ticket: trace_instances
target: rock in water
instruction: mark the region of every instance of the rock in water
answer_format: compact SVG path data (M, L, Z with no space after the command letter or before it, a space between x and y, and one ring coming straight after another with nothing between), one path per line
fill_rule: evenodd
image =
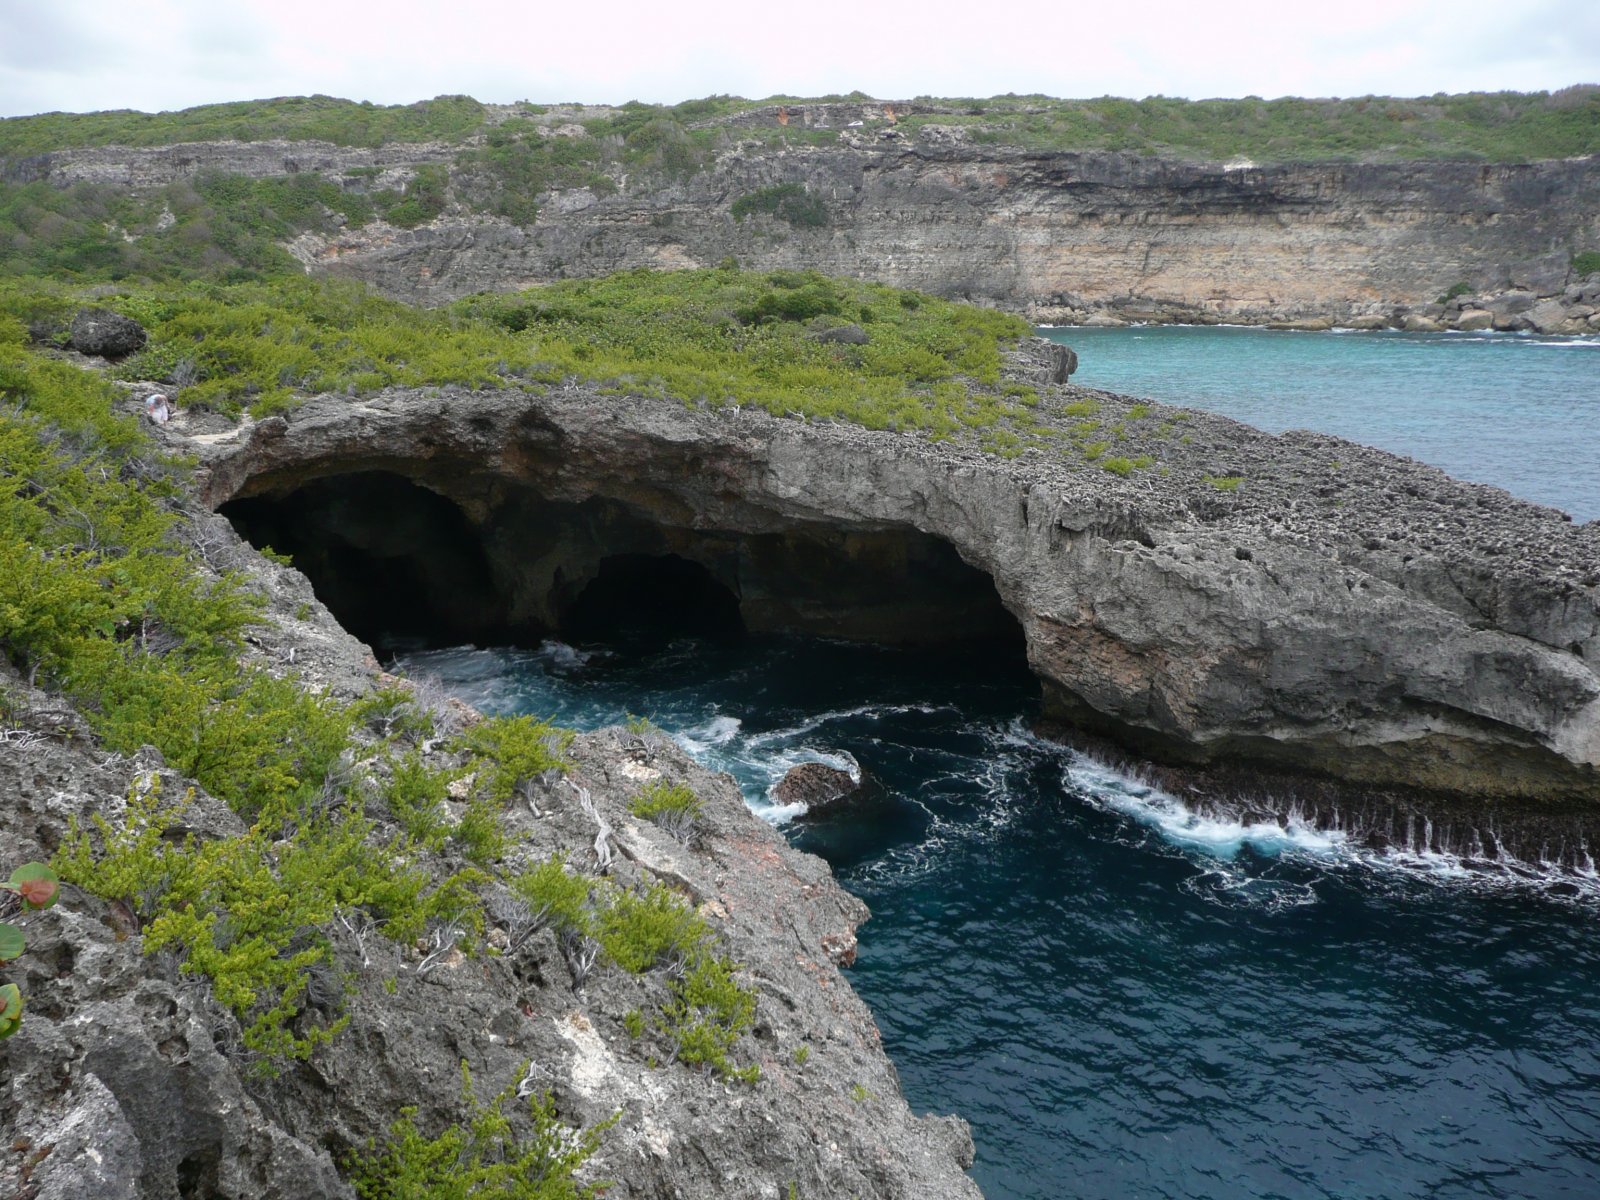
M71 348L85 354L107 357L118 357L132 353L143 347L147 339L146 332L138 322L109 310L98 308L87 308L79 311L72 320L69 333L69 343Z
M773 798L783 804L804 804L811 810L829 804L857 791L860 785L847 771L818 762L801 763L789 770L773 790Z

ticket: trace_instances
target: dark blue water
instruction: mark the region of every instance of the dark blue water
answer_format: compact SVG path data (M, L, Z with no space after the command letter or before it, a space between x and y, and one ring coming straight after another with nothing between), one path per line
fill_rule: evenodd
M1462 479L1496 484L1521 497L1567 510L1578 522L1600 518L1600 337L1545 337L1500 334L1304 333L1246 328L1155 327L1042 329L1038 332L1074 347L1081 357L1074 383L1216 411L1273 432L1299 427L1326 432L1429 462Z
M1385 858L1309 829L1204 820L1174 799L1027 733L1037 689L1020 665L990 654L931 656L798 639L754 639L735 643L676 642L664 651L630 654L549 644L536 652L447 650L403 659L410 673L436 675L465 699L494 711L531 711L586 728L649 715L710 766L734 772L754 809L781 823L794 814L772 806L767 791L789 765L812 757L865 772L873 797L840 821L784 824L795 842L830 859L843 883L872 907L851 981L872 1006L913 1107L967 1116L979 1147L974 1176L990 1198L1516 1197L1591 1200L1600 1195L1600 882L1591 876L1554 883L1432 856Z

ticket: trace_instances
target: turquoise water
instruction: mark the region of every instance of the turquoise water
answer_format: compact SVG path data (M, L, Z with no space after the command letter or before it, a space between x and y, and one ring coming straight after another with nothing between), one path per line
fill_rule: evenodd
M536 650L442 650L402 658L409 673L435 675L470 702L494 711L530 711L588 728L646 713L709 766L734 773L753 808L830 861L842 882L872 907L851 981L872 1007L914 1109L966 1115L979 1147L974 1176L990 1200L1507 1197L1594 1200L1600 1185L1600 881L1532 875L1435 856L1384 857L1311 829L1209 820L1126 776L1028 734L1037 688L1018 659L989 652L934 656L792 637L713 642L685 639L652 651L549 643ZM804 822L767 795L787 767L812 758L866 773L872 798L830 822Z
M1600 518L1600 338L1377 332L1307 333L1226 327L1152 326L1111 329L1040 329L1040 334L1075 347L1081 358L1073 383L1216 411L1273 432L1299 427L1326 432L1429 462L1463 479L1495 484L1527 499L1564 509L1580 522Z

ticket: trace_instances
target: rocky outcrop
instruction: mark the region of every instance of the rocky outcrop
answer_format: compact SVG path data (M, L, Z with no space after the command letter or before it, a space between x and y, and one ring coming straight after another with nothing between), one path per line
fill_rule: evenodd
M146 331L136 321L106 309L88 308L79 311L72 320L68 332L68 338L71 348L83 354L107 357L120 357L130 354L144 346L147 339Z
M848 771L819 762L800 763L789 770L772 790L773 800L786 805L802 804L811 810L826 806L857 791L860 785Z
M751 814L731 779L701 770L670 743L613 730L580 736L571 748L571 783L542 790L504 815L513 856L535 862L560 848L580 870L607 874L619 887L660 880L699 909L757 994L754 1024L736 1048L740 1061L762 1068L757 1084L728 1084L701 1070L651 1061L627 1028L630 1009L653 1011L652 983L603 962L576 984L548 927L513 947L492 903L484 941L470 957L457 952L424 969L421 951L386 940L353 909L323 930L336 954L319 1003L343 1007L350 1025L306 1061L279 1061L266 1073L241 1044L239 1024L201 977L181 972L171 954L146 955L135 911L67 887L54 909L27 917L27 952L6 969L28 998L22 1028L0 1046L0 1193L36 1200L178 1200L354 1200L345 1164L411 1106L427 1137L461 1120L461 1063L468 1063L480 1098L508 1088L551 1094L564 1123L590 1125L616 1117L580 1178L611 1181L608 1197L776 1199L784 1195L969 1200L979 1194L964 1172L974 1153L964 1121L910 1114L872 1018L836 967L851 960L865 907L838 887L822 861L790 849L779 834ZM148 748L133 758L105 754L57 699L5 670L6 722L0 737L0 799L9 861L49 858L75 822L120 821L131 797L154 787L175 798L191 786ZM335 625L299 572L265 561L241 544L221 517L201 516L195 539L216 571L239 571L267 600L271 621L252 634L256 655L277 671L291 664L306 687L348 699L383 683L365 648ZM629 797L656 778L691 786L701 803L692 850L629 812ZM199 789L172 837L235 838L245 823ZM581 788L611 831L612 865L596 864L594 820L579 806Z
M788 604L772 587L810 572L785 566L786 551L840 581L852 578L839 563L905 564L943 544L984 577L1022 635L1051 713L1158 760L1199 764L1234 761L1304 770L1351 781L1480 796L1594 802L1600 791L1600 523L1575 528L1565 516L1392 456L1312 433L1271 436L1226 420L1069 388L1050 388L1044 408L1091 398L1121 439L1122 469L1148 454L1150 466L1112 472L1070 453L1032 451L1010 460L903 436L740 413L696 411L677 402L608 398L574 385L544 394L394 391L363 401L316 399L287 422L267 423L203 447L209 502L285 503L303 488L335 487L339 478L382 477L452 508L478 541L484 575L534 623L600 573L609 529L654 529L653 547L629 540L627 553L696 562L757 625L874 637L873 628L851 625L849 588L830 586L831 605ZM588 540L551 541L543 531L552 511L590 514ZM929 604L947 629L961 622Z
M1517 290L1557 298L1569 284L1572 251L1600 245L1600 161L1593 157L1519 164L1452 162L1265 164L1191 162L1113 152L1039 152L970 142L956 124L903 132L894 123L917 106L876 104L760 109L725 123L723 146L710 167L687 178L615 173L613 195L578 188L544 194L536 222L523 227L457 207L409 231L377 223L300 236L289 246L309 270L362 279L404 299L434 304L468 294L632 268L712 266L731 254L751 268L816 268L1011 308L1042 322L1133 321L1317 321L1398 325L1462 283L1481 297ZM209 170L263 176L318 172L352 190L400 187L422 165L454 162L460 148L431 144L363 149L308 142L226 142L137 149L112 147L64 151L0 163L0 177L66 184L82 180L143 190ZM779 184L798 185L821 205L822 223L797 225L759 212L736 221L730 207L743 196ZM830 130L833 145L775 144L743 133L746 125Z

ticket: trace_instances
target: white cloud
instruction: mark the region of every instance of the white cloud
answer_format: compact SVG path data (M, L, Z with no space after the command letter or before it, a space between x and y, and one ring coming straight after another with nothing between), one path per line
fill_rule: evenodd
M1126 5L929 0L918 6L855 0L819 0L803 5L714 0L689 5L623 0L588 6L527 0L389 0L369 7L330 0L244 0L226 5L190 0L9 0L0 14L0 115L113 108L168 109L218 101L318 92L389 104L460 92L486 100L678 101L713 93L810 95L859 89L884 97L1042 92L1059 96L1166 94L1176 96L1423 94L1444 90L1548 89L1600 79L1600 8L1561 0L1529 0L1511 11L1491 0L1352 0L1344 5L1300 6L1257 0L1206 5L1162 0Z

